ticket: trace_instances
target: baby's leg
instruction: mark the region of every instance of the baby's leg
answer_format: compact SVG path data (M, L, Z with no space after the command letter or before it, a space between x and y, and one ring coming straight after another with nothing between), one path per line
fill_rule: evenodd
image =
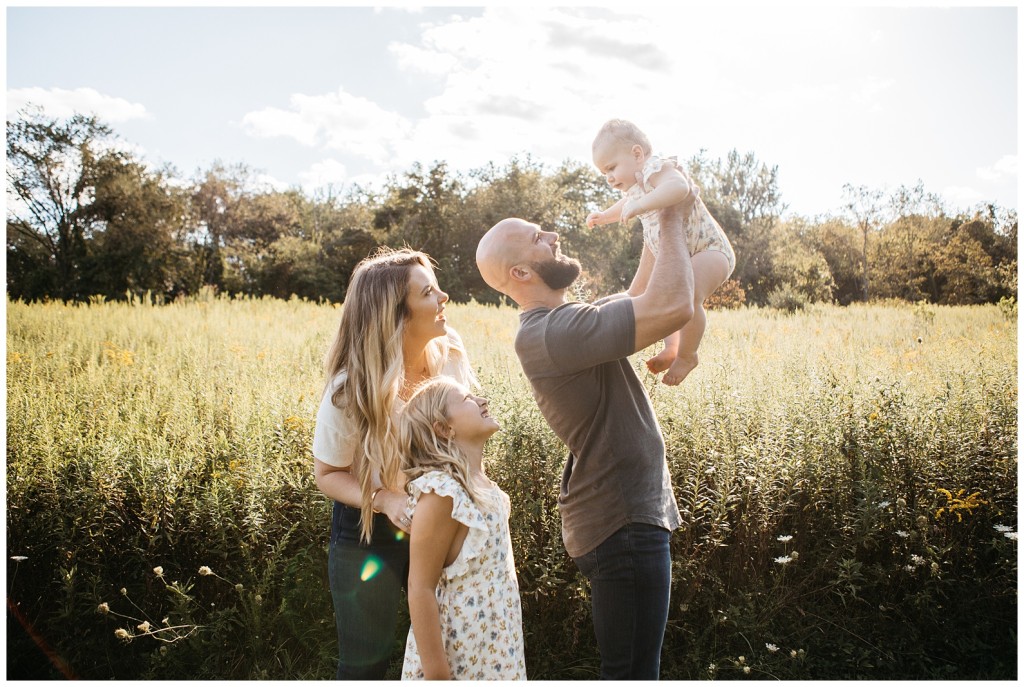
M672 364L676 359L679 351L680 331L676 331L664 338L663 349L657 354L646 361L646 365L652 374L658 374L669 369Z
M729 273L729 262L725 255L718 251L708 250L693 255L691 259L694 278L694 314L690 321L678 332L679 340L676 358L670 365L662 380L664 384L671 386L680 384L685 378L698 364L697 350L704 334L707 318L703 303L727 278Z

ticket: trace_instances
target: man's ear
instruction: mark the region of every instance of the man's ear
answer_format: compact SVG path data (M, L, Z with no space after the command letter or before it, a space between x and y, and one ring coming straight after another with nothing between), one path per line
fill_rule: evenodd
M521 282L525 282L530 280L532 276L532 272L526 267L517 264L510 269L510 275L513 280Z

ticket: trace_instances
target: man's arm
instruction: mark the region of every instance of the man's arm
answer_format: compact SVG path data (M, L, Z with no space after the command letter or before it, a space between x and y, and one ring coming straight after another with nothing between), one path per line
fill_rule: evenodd
M660 210L659 217L661 226L658 255L655 261L647 287L643 294L632 298L635 322L635 350L639 351L680 329L692 318L694 309L694 285L691 261L684 237L684 217L689 217L696 199L692 191L684 202Z

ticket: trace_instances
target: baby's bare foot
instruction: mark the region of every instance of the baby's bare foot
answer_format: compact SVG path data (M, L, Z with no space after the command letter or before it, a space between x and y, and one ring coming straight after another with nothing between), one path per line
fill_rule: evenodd
M671 386L679 385L698 364L698 357L696 353L684 355L675 358L662 379L662 383Z
M646 361L647 369L653 374L658 374L669 369L676 359L675 354L665 348L662 351Z

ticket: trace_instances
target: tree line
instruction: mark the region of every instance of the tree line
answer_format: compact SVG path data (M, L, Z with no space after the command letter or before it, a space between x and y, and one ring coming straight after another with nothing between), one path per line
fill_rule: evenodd
M466 172L452 172L444 162L416 164L375 191L356 187L341 195L330 185L308 194L296 189L281 191L260 184L256 173L246 165L217 163L186 180L169 165L155 170L122 144L112 128L94 116L49 117L36 107L24 108L7 127L7 292L12 299L85 301L91 298L125 299L146 294L160 302L204 292L342 301L354 266L379 246L409 246L428 252L437 262L439 279L454 301L498 302L500 296L483 283L475 267L475 245L484 231L502 218L517 215L560 233L564 252L579 258L586 269L579 296L606 294L627 288L639 259L642 240L638 225L615 224L587 230L584 220L589 211L613 203L617 195L591 166L568 160L553 170L525 156ZM820 217L785 216L777 169L735 149L722 159L709 160L703 152L686 162L709 208L733 242L738 262L732 278L714 297L717 306L863 302L888 299L945 304L976 304L1016 298L1017 211L986 203L967 211L948 211L942 199L919 185L888 191L848 183L843 190L843 207Z

